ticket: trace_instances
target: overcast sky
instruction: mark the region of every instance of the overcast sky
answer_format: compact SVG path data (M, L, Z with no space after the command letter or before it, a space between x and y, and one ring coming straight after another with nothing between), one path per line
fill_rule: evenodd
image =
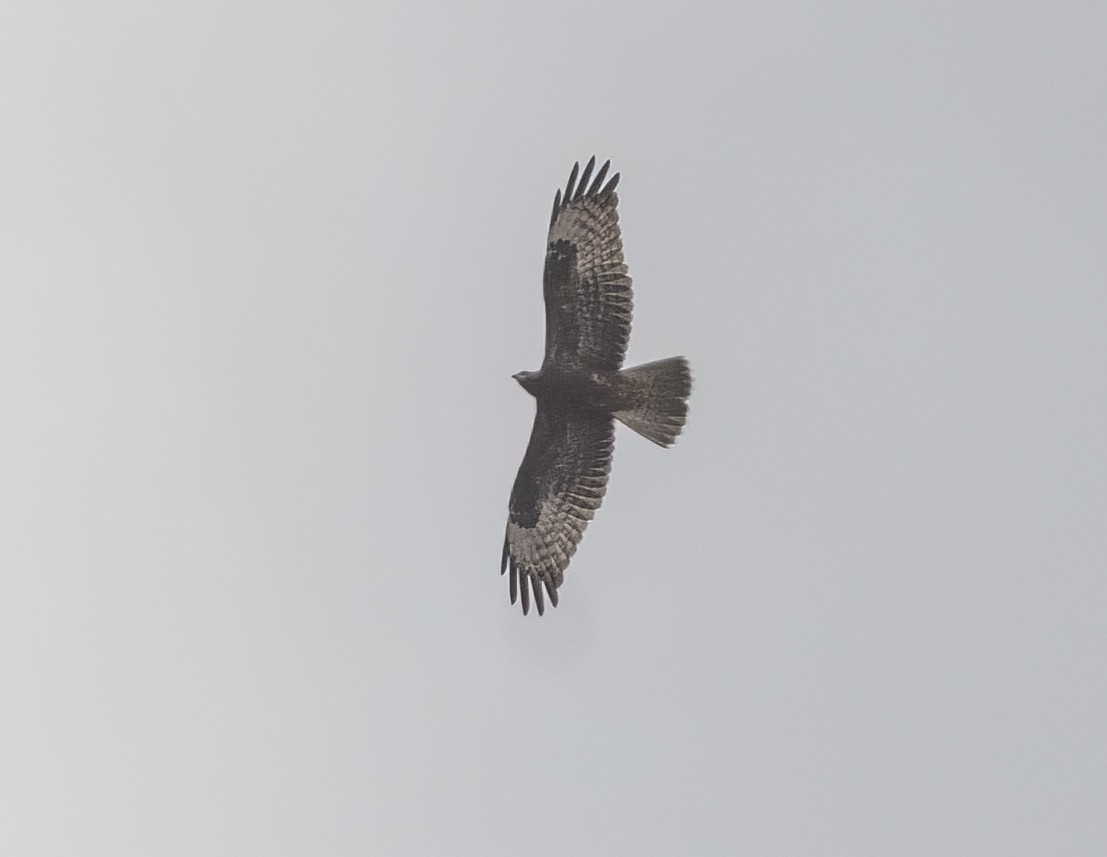
M966 855L1107 854L1107 15L1101 2L1073 3L383 3L4 3L0 32L0 853L14 855ZM523 618L498 570L509 490L528 438L534 403L509 377L542 361L541 265L551 199L574 162L595 154L622 173L620 211L636 302L630 364L685 353L696 375L688 430L666 451L619 427L609 493L567 574L558 609Z

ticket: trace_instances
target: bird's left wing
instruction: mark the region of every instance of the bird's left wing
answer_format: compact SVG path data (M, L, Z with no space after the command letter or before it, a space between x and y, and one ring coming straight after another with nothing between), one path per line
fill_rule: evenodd
M617 173L605 183L610 163L605 163L593 179L594 156L577 179L579 165L574 165L563 195L559 189L555 197L548 236L543 279L546 316L546 336L544 366L554 365L614 371L621 367L630 334L632 310L632 287L624 259L615 192L619 177Z
M610 469L613 449L614 428L612 416L551 409L539 402L530 440L512 490L500 574L509 570L511 604L521 595L523 613L528 613L532 589L539 614L544 612L543 586L554 607L558 602L557 589L587 525L602 502Z

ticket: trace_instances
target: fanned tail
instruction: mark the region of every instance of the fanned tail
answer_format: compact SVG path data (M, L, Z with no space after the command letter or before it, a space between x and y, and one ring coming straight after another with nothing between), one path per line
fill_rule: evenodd
M621 375L627 382L627 408L614 412L615 417L630 428L660 446L667 447L673 444L685 425L688 408L687 401L691 391L691 374L689 365L685 357L673 357L622 370Z

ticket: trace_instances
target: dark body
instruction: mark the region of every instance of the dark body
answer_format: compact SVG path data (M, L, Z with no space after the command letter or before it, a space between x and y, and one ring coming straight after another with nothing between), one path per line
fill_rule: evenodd
M539 405L555 410L573 410L585 413L605 413L610 416L617 410L632 404L633 400L632 392L617 372L603 370L591 371L575 368L564 369L555 366L532 373L519 373L516 377L522 387L539 401Z
M510 571L511 603L521 594L524 614L528 611L532 591L540 614L544 611L543 591L556 606L563 573L606 490L611 463L616 418L661 446L672 444L684 425L691 379L687 363L682 356L621 370L629 335L632 309L631 281L622 254L615 190L618 174L604 185L609 163L603 166L590 186L594 157L575 186L579 166L574 166L563 197L558 190L551 217L543 280L546 313L546 348L541 370L513 376L538 402L529 444L512 490L500 572Z

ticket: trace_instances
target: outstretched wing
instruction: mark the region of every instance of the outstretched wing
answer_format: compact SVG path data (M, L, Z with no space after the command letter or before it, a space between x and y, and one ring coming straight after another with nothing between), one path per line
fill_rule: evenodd
M624 262L615 191L619 178L617 173L604 185L610 162L606 162L592 181L594 156L588 163L577 185L579 163L573 166L563 197L560 190L556 193L550 224L544 272L544 293L546 312L546 346L543 366L555 365L603 370L618 370L622 365L630 332L632 309L631 280Z
M549 409L539 402L531 437L512 490L500 573L509 570L511 604L521 593L523 614L529 611L531 588L540 614L544 612L543 585L554 607L558 603L557 589L587 525L602 502L611 465L614 433L613 418L608 415Z

